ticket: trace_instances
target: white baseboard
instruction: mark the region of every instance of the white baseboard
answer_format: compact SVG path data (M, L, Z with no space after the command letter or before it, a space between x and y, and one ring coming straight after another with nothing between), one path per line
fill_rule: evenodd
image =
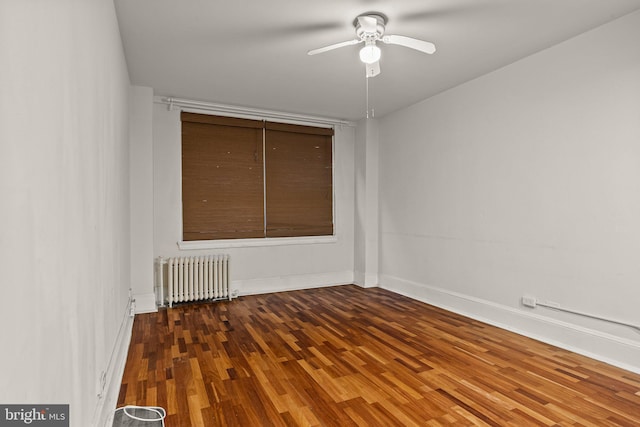
M134 317L130 315L131 307L131 299L125 312L115 344L114 350L108 365L109 367L106 373L106 384L102 395L98 400L94 414L94 419L92 425L95 427L111 427L113 423L113 419L125 366L131 339L133 323Z
M378 274L366 274L365 279L364 287L367 288L373 287L377 287L379 283L379 279Z
M231 285L231 291L237 290L239 295L253 295L314 288L351 284L354 282L354 275L353 271L346 271L342 272L336 272L316 274L294 275L265 278L242 280L232 280Z
M365 278L365 273L363 272L358 271L354 271L354 281L353 283L359 286L364 287L366 279Z
M377 287L379 279L377 274L373 274L356 271L354 273L354 283L364 288L368 288Z
M409 297L519 334L640 374L640 343L627 339L544 316L521 309L514 308L420 283L410 281L387 275L380 275L380 287Z
M135 313L138 314L144 313L157 312L156 297L154 293L150 293L146 294L139 294L132 296L135 301Z

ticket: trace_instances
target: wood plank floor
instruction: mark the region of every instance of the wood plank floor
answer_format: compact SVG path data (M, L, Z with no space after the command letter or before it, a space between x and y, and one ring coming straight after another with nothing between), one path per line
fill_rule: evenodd
M264 295L241 297L231 302L188 305L137 316L117 406L128 404L161 406L167 409L167 427L210 426L504 426L640 426L640 376L377 288L363 289L353 285Z

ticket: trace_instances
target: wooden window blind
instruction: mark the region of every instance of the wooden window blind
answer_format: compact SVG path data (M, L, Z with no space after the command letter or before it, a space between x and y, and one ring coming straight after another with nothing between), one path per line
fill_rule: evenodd
M183 241L204 240L333 235L332 143L333 129L188 113L183 112L181 116L182 124L182 187L183 209Z
M333 235L332 148L332 129L267 122L265 136L266 192L266 233L268 237Z
M181 116L182 122L182 192L183 214L183 241L264 237L263 158L263 122L259 121L203 115L183 112Z

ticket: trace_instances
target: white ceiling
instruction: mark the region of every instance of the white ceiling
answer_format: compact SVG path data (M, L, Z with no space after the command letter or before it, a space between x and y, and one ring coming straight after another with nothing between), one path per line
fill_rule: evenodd
M513 62L640 8L640 0L333 0L114 0L116 8L132 84L152 87L155 94L232 105L341 119L354 120L364 117L366 112L365 71L358 58L358 46L350 46L314 56L305 55L308 50L355 38L353 20L360 13L373 11L381 12L388 17L387 34L400 34L430 41L436 44L438 51L431 56L399 46L382 45L381 74L370 80L370 103L377 117L409 105Z

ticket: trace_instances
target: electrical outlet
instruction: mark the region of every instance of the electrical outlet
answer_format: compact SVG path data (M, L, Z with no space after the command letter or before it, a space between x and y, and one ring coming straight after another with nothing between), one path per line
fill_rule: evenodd
M521 300L522 304L527 307L534 308L536 307L537 303L536 298L531 296L523 296Z

